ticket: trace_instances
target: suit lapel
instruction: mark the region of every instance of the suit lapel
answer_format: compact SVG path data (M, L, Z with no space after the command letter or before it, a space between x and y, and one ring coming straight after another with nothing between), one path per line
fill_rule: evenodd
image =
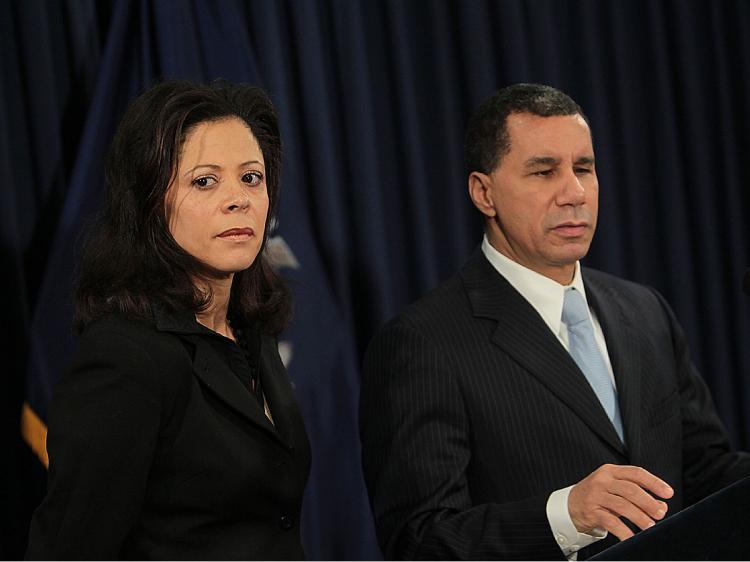
M192 346L194 350L193 359L193 370L197 378L223 402L234 410L238 415L264 430L275 440L281 443L285 448L289 448L288 439L268 420L260 404L243 385L227 364L216 352L207 338L214 336L197 323L193 314L185 311L179 312L169 311L159 304L152 304L156 326L160 330L174 333ZM269 354L265 341L269 338L263 337L264 349L261 353L261 371L274 370L270 367ZM264 390L273 396L277 392L275 383L271 382ZM275 409L279 413L280 421L274 416L274 421L284 423L283 417L284 403ZM278 376L272 377L265 376L262 383L266 385L266 379L278 379ZM272 415L276 414L272 409Z
M492 343L501 348L572 410L590 429L615 450L624 455L624 447L599 401L583 374L565 349L533 307L490 265L479 248L461 272L475 316L492 319L498 323L491 337Z
M274 338L264 335L262 337L260 363L262 387L269 405L269 409L273 418L275 429L283 442L289 447L293 441L292 437L293 425L290 415L298 411L296 403L286 371L281 361Z
M241 416L264 430L276 440L281 442L285 446L289 446L268 419L259 403L243 385L237 377L219 356L204 336L194 336L190 335L185 337L195 345L195 354L193 366L196 376L219 398Z
M583 270L584 283L586 288L587 299L596 314L603 331L616 382L618 399L625 432L625 437L631 463L636 464L640 463L641 439L641 406L642 402L641 389L641 355L640 334L627 318L620 304L621 300L614 289L597 283Z

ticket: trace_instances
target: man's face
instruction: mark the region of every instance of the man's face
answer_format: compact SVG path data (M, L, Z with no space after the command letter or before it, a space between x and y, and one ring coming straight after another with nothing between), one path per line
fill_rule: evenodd
M479 208L489 219L488 237L491 244L504 255L524 266L563 284L571 283L575 268L575 262L587 254L595 230L598 206L598 180L595 172L593 147L589 127L580 115L542 117L524 113L510 115L507 120L511 151L501 156L499 165L488 175L475 172L470 177L470 186L479 179L483 180L487 204L483 207L478 204L472 188L472 197Z

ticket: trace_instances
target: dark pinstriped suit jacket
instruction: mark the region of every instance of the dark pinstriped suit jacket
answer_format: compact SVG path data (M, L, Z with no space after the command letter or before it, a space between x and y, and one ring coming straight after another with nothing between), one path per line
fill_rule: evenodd
M689 360L685 339L668 305L654 290L593 270L582 271L588 299L602 325L616 380L627 446L623 445L583 374L532 306L491 266L479 249L459 273L387 324L371 343L365 359L360 408L363 466L381 547L386 558L471 558L554 559L563 557L549 527L545 509L550 492L574 484L604 463L640 465L669 482L676 491L669 503L670 514L750 472L750 456L732 452L706 387ZM612 536L581 552L582 557L615 542Z

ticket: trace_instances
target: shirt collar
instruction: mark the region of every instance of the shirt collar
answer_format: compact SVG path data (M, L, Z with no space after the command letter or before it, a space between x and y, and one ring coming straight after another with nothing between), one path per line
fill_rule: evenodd
M580 262L576 262L573 281L568 285L562 285L555 281L527 268L503 255L492 246L485 234L482 244L482 251L490 263L534 308L553 332L554 334L559 335L561 330L561 318L565 291L569 288L574 288L580 292L586 302L586 295L581 273Z
M151 306L156 326L158 330L184 334L217 334L197 322L194 312L186 310L177 310L171 309L159 302L152 302Z

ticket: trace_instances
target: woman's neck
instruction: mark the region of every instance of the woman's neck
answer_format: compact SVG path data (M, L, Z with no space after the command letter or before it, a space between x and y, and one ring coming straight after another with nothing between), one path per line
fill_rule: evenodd
M213 280L209 285L212 292L212 297L211 301L205 310L200 312L196 313L196 320L204 326L224 336L234 340L235 339L227 319L228 308L232 284L232 277L227 279Z

